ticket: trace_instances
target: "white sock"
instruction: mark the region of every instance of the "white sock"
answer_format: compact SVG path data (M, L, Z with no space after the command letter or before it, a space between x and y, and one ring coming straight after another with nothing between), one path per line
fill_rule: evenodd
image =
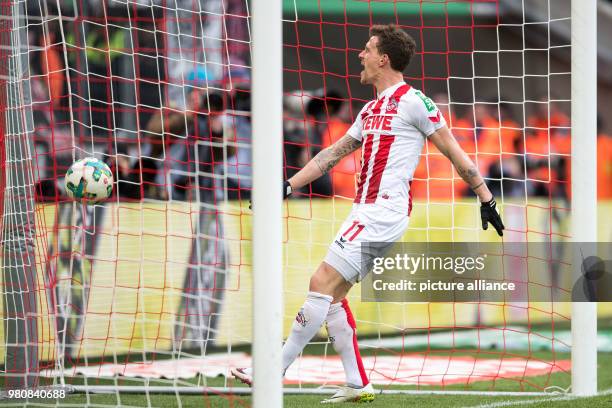
M302 351L307 344L314 336L323 324L328 313L333 297L315 292L309 292L303 306L298 313L292 327L292 330L283 347L283 364L284 372L293 362Z
M345 372L347 385L358 388L362 388L369 383L358 348L357 341L355 321L346 299L343 299L341 303L336 303L331 305L327 318L327 328L329 336L334 348L341 358Z

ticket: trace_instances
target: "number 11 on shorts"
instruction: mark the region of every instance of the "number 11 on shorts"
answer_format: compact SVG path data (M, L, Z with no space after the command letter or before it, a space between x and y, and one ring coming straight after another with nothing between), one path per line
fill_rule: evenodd
M356 228L355 232L351 235L348 239L349 242L353 241L365 227L365 225L361 224L359 224L359 221L353 221L352 225L341 235L346 238L348 234Z

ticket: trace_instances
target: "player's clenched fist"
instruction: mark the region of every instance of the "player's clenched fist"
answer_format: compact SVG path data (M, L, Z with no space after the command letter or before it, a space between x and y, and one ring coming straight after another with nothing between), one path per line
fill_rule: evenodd
M490 222L496 230L499 236L503 236L503 231L505 228L503 224L502 220L496 208L496 202L493 196L490 201L481 203L481 217L483 229L486 230L488 229L488 223Z

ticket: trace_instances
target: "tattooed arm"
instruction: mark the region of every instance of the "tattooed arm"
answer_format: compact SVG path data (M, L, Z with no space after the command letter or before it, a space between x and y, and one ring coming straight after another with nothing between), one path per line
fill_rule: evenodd
M293 190L298 189L312 182L328 172L344 157L361 147L361 142L352 137L347 134L335 143L321 151L312 159L297 173L293 177L288 180Z
M448 128L444 126L429 136L431 140L441 153L445 155L451 161L458 173L462 178L470 187L479 198L481 202L487 202L491 200L493 196L483 179L475 165L457 142Z

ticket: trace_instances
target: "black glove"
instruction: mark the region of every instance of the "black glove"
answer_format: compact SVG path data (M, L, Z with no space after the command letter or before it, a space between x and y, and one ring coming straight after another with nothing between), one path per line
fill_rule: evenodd
M290 184L286 179L283 183L283 199L285 199L289 197L292 193L292 188Z
M292 193L292 188L289 182L285 180L283 183L283 200L289 197ZM250 199L249 202L249 209L252 209L252 203Z
M496 202L493 196L490 201L481 203L481 214L482 226L484 230L488 230L488 223L490 222L496 230L499 236L503 236L503 231L505 228L503 224L502 220L496 208Z

